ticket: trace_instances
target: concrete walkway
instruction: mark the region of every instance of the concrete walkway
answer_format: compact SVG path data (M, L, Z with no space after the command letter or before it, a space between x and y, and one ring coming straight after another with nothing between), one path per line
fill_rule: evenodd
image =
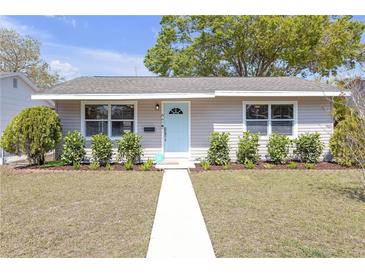
M181 169L166 169L164 174L155 217L151 237L147 254L147 258L215 258L214 252L212 246L200 208L187 170Z

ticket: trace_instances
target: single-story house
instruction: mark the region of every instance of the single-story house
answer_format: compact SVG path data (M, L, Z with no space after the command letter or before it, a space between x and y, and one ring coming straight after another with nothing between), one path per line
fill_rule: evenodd
M262 158L267 157L266 143L273 132L281 133L294 138L303 133L319 132L325 147L323 157L329 159L329 140L333 131L332 108L332 97L341 95L341 91L333 86L296 77L261 77L253 78L231 77L114 77L96 76L94 77L81 77L63 83L32 96L33 99L54 100L56 109L63 125L63 135L70 131L79 131L86 137L89 148L91 135L103 132L114 140L119 139L124 132L133 131L142 136L142 144L144 148L144 158L154 158L156 154L163 153L166 158L182 158L199 161L205 157L209 146L209 135L214 131L230 133L231 160L235 160L238 138L247 130L260 134L260 154Z
M10 121L22 110L29 107L41 105L48 106L53 108L54 104L52 100L32 100L31 97L32 94L40 92L38 88L22 73L7 72L0 72L0 137ZM7 153L2 149L0 149L0 164L12 162L26 159L26 156L19 156Z

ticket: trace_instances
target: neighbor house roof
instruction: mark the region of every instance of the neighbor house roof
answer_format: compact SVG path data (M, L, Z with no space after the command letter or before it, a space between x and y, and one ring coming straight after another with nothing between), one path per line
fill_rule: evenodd
M27 77L22 73L18 72L0 72L0 79L3 78L14 77L18 77L20 78L25 82L32 88L34 92L39 92L39 90L37 86Z
M75 99L79 98L96 99L116 99L133 98L137 99L160 98L201 98L221 96L274 96L278 95L287 96L295 95L302 96L337 96L340 92L336 87L329 85L296 77L125 77L103 76L93 76L91 77L81 77L65 82L43 91L34 97L34 99L46 98L59 99Z

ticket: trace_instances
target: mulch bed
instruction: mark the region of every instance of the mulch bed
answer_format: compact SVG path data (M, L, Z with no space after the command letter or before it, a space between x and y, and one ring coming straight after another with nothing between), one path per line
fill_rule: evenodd
M298 164L296 169L293 169L289 168L287 164L277 165L262 161L258 161L253 169L258 170L307 170L307 168L305 168L304 163L296 163ZM356 169L356 167L347 167L331 162L318 162L312 170L339 170ZM230 163L230 167L229 170L242 170L246 169L243 164L234 163ZM210 170L214 171L218 171L223 170L223 166L218 166L212 165L210 169ZM196 168L190 170L193 171L200 172L204 171L200 164L196 164ZM265 164L270 164L273 166L270 168L265 167Z
M14 169L28 171L107 171L106 167L100 167L96 170L89 169L89 164L82 164L78 170L76 170L70 165L60 166L46 167L34 165L29 165L14 167ZM256 163L254 170L306 170L304 163L297 163L297 168L293 169L289 168L287 164L277 165L271 164L271 169L264 166L271 163L260 161ZM347 167L331 162L318 162L312 170L341 170L356 169L356 167ZM243 164L234 163L230 163L229 170L244 170L246 169ZM123 165L118 163L119 164L112 164L112 171L127 171ZM196 164L194 168L190 169L191 171L200 172L204 171L200 164ZM218 166L212 165L209 170L216 171L220 171L224 170L223 166ZM133 171L142 171L140 163L133 166ZM162 171L153 167L152 167L150 171Z
M20 170L41 171L41 170L48 171L107 171L106 167L99 167L98 169L94 170L90 169L89 164L81 164L80 169L76 170L72 166L68 165L62 166L48 167L44 167L35 165L31 165L21 166L15 167L15 169ZM111 164L112 168L114 168L110 171L132 171L132 170L126 170L123 164ZM141 164L137 164L133 167L133 171L141 171ZM160 169L156 169L155 167L152 167L150 171L160 171Z

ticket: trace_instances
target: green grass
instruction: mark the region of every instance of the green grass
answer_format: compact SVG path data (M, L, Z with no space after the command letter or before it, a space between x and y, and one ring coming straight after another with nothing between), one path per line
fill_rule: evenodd
M0 257L145 257L152 227L158 195L162 178L162 173L156 172L116 172L112 171L82 172L36 172L32 173L4 168L0 168L1 176L0 192L1 196L1 222L0 235L1 239Z
M361 193L360 172L356 171L333 171L293 170L281 171L263 170L257 171L246 170L241 171L191 173L192 180L203 213L216 255L220 257L365 257L365 201Z

